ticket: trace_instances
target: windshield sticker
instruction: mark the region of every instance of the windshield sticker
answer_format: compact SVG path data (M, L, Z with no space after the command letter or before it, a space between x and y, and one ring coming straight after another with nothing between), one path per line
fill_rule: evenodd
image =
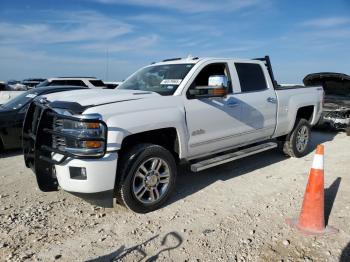
M27 94L26 97L29 98L34 98L38 95L34 94Z
M181 83L182 79L165 79L163 80L162 80L160 84L163 85L179 85Z
M167 86L166 88L170 90L174 89L174 86Z

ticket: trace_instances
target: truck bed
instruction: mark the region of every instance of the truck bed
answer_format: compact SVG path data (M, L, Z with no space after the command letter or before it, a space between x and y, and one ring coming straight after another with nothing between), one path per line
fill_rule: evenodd
M323 93L323 89L321 86L313 87L306 87L302 85L282 85L281 88L275 89L278 103L277 106L277 121L275 133L275 137L286 135L292 128L295 122L295 112L297 110L296 105L303 107L303 105L308 106L312 105L315 112L321 112L321 103L315 101L322 101ZM320 116L315 115L314 114L310 120L310 125L315 125L319 117ZM316 99L315 95L320 98Z
M310 88L310 86L306 86L301 84L278 84L280 85L276 85L275 88L277 90L284 90L293 89L306 88Z

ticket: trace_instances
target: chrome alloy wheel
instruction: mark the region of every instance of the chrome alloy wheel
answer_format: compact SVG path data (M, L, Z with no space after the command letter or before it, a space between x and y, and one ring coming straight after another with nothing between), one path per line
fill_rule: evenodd
M146 204L150 204L158 201L164 196L167 191L170 180L170 170L168 165L163 159L159 158L149 158L139 165L134 176L132 187L133 193L137 199L141 202Z
M307 127L303 125L297 132L296 141L296 147L299 152L303 152L306 148L308 144L309 138L309 134L308 129Z

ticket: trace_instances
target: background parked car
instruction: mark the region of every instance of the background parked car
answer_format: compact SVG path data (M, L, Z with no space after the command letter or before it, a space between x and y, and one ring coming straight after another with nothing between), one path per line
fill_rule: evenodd
M114 89L119 86L122 82L118 82L116 81L112 82L108 82L104 81L105 87L108 89Z
M20 95L25 91L29 90L32 88L44 87L65 86L77 86L89 88L106 88L106 87L102 80L98 79L94 77L56 77L58 78L39 79L41 78L26 79L21 82L14 80L8 81L5 91L0 91L0 105L4 104L11 100Z
M15 80L9 80L6 84L7 87L5 87L9 90L14 91L26 91L27 89L27 87L19 81Z
M309 86L322 85L325 93L324 106L322 115L318 124L320 126L327 126L333 129L338 130L345 129L348 135L350 135L350 76L345 74L337 73L321 72L323 73L315 73L307 75L304 79L304 84Z
M27 78L29 79L25 79L20 82L24 85L27 86L28 89L30 89L35 87L42 82L46 80L47 79L39 78Z
M4 81L0 81L0 91L5 90L6 89L6 85Z
M22 127L26 111L30 103L34 98L38 96L47 94L60 92L81 89L89 89L85 87L77 87L57 86L53 87L48 87L35 88L24 93L5 104L0 107L0 150L20 148L21 147Z
M49 78L38 85L37 87L50 86L79 86L91 88L105 88L105 85L102 80L98 79L94 77L59 77L55 78Z
M26 89L27 91L27 87L19 83L21 81L11 80L6 82L0 82L0 105L7 103L7 102L25 92Z

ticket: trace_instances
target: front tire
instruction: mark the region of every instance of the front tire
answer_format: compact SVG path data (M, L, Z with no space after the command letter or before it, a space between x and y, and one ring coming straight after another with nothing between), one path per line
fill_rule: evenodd
M173 155L167 150L159 145L149 144L141 144L133 147L124 154L121 158L118 170L118 177L122 178L117 188L117 198L118 202L124 205L131 210L138 213L146 213L157 209L163 205L168 198L175 185L176 177L176 164Z
M282 149L284 153L285 154L289 156L299 158L305 156L307 153L311 138L311 128L309 122L305 119L298 119L293 129L287 136L285 140L282 145Z

